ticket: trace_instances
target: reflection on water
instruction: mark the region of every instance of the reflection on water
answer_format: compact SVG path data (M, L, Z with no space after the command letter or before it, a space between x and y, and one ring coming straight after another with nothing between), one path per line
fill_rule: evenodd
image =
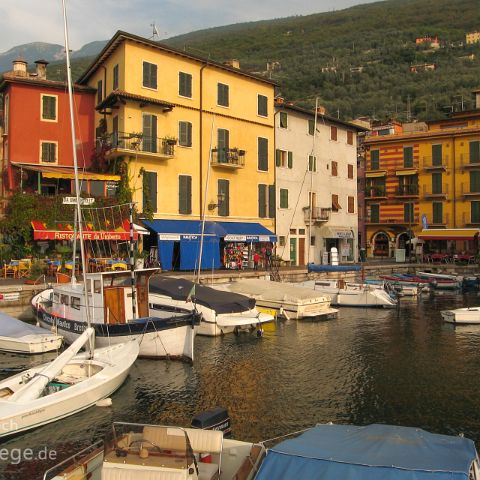
M2 447L39 449L44 446L57 450L59 458L63 458L104 435L114 420L137 422L187 425L196 413L218 405L226 406L231 414L234 436L248 440L261 440L310 426L318 422L366 424L373 422L417 426L436 432L455 434L461 432L475 440L480 440L479 393L478 373L480 365L480 326L455 327L441 322L440 309L480 304L479 296L473 292L465 295L444 292L416 300L403 298L399 310L341 309L337 319L324 322L280 321L274 329L267 329L262 340L253 335L227 336L223 338L196 337L195 365L161 361L138 360L132 370L129 379L114 396L112 408L95 407L60 422L46 426L5 443ZM25 462L18 466L0 466L0 479L40 478L47 464L38 462ZM2 368L26 367L46 359L37 357L18 357L0 354Z

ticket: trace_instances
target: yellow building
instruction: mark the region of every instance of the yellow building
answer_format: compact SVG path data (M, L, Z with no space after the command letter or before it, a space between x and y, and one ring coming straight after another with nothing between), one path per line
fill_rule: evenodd
M392 135L368 137L365 142L368 152L366 179L367 237L369 256L393 256L396 249L408 248L410 237L424 241L424 252L458 253L462 252L477 253L480 228L480 109L452 114L449 119L427 122L428 128L410 132Z
M128 168L128 181L139 211L153 216L154 221L145 223L158 234L160 255L163 269L186 267L198 251L198 234L204 211L208 221L206 233L217 238L217 246L205 242L203 259L205 267L219 266L219 260L230 264L234 259L224 258L226 251L237 250L244 255L244 267L256 248L266 250L268 243L276 240L272 232L274 225L275 200L270 193L274 184L274 82L242 71L236 61L222 64L127 33L117 32L78 82L97 88L96 124L98 137L103 145L105 162ZM187 240L194 246L187 249Z

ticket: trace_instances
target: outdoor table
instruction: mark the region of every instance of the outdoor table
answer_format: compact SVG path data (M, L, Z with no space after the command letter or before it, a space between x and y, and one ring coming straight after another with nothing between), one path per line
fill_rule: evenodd
M462 262L473 263L475 260L475 256L470 254L455 254L453 258L455 262Z
M441 262L448 263L450 259L450 255L446 254L438 253L433 253L435 254L430 254L431 261L434 262Z

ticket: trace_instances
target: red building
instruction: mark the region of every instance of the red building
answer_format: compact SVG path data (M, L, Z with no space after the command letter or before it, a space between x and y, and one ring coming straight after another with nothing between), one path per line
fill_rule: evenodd
M36 61L36 73L28 73L26 61L16 59L13 63L13 71L5 73L0 84L0 93L3 97L2 122L2 141L3 145L2 168L2 196L18 190L46 195L67 194L73 192L73 159L68 90L65 82L47 80L46 69L48 62L42 60ZM74 116L76 128L78 168L82 171L91 167L95 144L94 112L96 91L88 87L75 85L74 90ZM115 183L111 180L118 180L117 176L88 173L82 173L83 184L82 190L94 196L108 196L115 188Z

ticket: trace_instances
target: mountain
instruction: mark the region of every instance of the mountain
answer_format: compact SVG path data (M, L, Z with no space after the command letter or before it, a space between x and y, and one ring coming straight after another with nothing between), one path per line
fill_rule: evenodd
M91 57L97 55L109 41L105 40L103 41L97 41L91 42L85 45L79 50L73 52L71 56L72 59L87 57Z

